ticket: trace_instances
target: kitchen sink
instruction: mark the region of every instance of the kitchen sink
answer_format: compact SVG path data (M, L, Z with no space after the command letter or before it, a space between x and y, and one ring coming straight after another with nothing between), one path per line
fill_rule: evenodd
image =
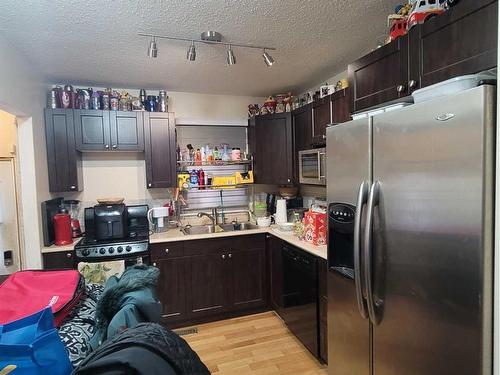
M232 231L238 231L256 229L260 228L256 225L251 223L245 222L241 223L231 224L221 224L220 226L223 230L227 232Z
M260 228L256 225L251 223L245 222L243 223L231 224L209 225L197 225L195 226L187 225L181 228L181 231L186 235L208 234L213 233L227 232L248 230Z
M181 231L186 235L206 234L223 232L224 231L220 226L216 225L217 226L209 225L202 225L192 226L188 225L186 226L181 228Z

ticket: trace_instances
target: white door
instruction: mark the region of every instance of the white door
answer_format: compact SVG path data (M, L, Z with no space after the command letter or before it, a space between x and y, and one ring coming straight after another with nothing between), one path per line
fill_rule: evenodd
M0 275L10 274L16 271L20 270L18 218L17 211L17 205L15 181L14 158L0 158Z

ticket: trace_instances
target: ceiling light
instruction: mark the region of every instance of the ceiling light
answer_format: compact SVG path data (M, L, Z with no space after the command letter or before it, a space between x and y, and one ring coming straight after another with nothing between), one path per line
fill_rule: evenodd
M148 57L151 58L157 58L158 52L157 46L156 43L156 38L153 36L148 49Z
M229 47L227 51L227 64L231 66L232 65L236 64L236 59L234 54L231 48L231 45L229 45Z
M273 57L264 49L263 56L262 54L265 63L268 67L272 66L275 61Z
M194 41L193 40L189 48L188 49L187 56L187 60L190 61L195 61L196 57L196 49L194 43Z

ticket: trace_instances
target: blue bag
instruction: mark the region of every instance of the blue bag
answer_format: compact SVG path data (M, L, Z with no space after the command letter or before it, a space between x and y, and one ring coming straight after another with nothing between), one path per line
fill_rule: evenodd
M15 321L0 326L0 371L10 365L16 367L8 374L15 375L39 375L37 374L65 375L69 374L72 370L67 351L60 338L57 331L54 327L53 318L51 307L47 307L39 312Z

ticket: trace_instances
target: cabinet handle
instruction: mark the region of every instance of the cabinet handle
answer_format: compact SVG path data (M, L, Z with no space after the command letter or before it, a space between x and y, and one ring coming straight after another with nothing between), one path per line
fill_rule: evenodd
M117 149L117 145L112 145L112 147L115 151Z
M417 85L417 81L415 80L410 80L408 83L408 87L411 89L415 88Z
M291 181L290 177L289 179L288 177L287 182L290 183Z
M109 149L110 148L109 144L106 144L105 147L105 149Z
M222 259L226 259L226 258L225 254L222 254Z
M229 258L232 258L232 254L230 252L228 255Z
M72 253L67 253L66 256L67 258L71 258L72 257Z
M150 183L148 183L148 187L152 187L152 184Z
M322 139L325 140L326 140L326 135L322 135Z
M156 267L157 265L156 261L155 263L154 261L153 266Z
M169 254L169 249L167 248L163 251L167 254Z
M402 93L406 90L406 86L404 85L398 85L397 88L396 87L398 93Z
M75 185L71 185L73 186L70 186L70 190L76 190L76 186Z

